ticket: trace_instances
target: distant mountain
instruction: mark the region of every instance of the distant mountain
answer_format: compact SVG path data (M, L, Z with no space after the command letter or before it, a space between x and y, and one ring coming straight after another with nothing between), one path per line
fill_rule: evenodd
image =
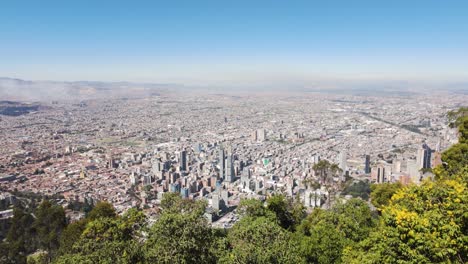
M0 78L0 100L35 101L68 100L72 101L101 98L107 98L138 97L154 95L158 95L180 88L180 85L170 84L154 84L142 83L120 82L106 82L84 81L68 82L46 81L32 81L10 78Z
M448 92L454 94L468 94L468 82L435 82L383 80L363 80L327 79L312 81L293 81L277 82L273 80L266 79L264 84L254 83L231 84L191 85L147 83L121 82L79 81L70 82L48 81L30 81L18 79L0 77L0 100L25 101L40 101L63 100L73 101L91 99L116 98L128 98L143 97L174 93L181 95L200 95L201 93L214 94L220 93L233 95L249 93L305 93L312 92L362 96L410 96L419 94Z

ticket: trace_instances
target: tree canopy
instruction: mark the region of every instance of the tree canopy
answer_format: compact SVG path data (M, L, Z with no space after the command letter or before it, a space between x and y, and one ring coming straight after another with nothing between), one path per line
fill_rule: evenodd
M379 209L381 209L385 206L388 205L392 197L397 191L403 187L401 183L397 182L398 183L389 183L375 184L371 185L371 191L372 189L370 196L372 204Z
M206 204L202 201L197 202L182 199L178 194L166 194L161 202L162 208L162 212L157 222L150 228L147 241L144 246L146 254L146 259L151 263L214 263L215 259L210 249L213 245L214 241L212 231L204 215Z

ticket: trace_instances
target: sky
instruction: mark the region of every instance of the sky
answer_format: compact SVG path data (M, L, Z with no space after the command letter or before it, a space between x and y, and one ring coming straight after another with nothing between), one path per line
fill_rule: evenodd
M421 80L435 80L468 81L468 1L436 0L402 0L382 1L346 0L296 1L292 0L180 1L140 1L96 0L90 1L6 0L0 2L0 76L36 80L86 80L184 83L188 84L303 83L324 79Z

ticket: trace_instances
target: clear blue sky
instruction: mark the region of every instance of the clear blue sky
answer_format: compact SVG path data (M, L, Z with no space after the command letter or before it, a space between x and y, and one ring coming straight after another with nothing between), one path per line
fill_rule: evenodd
M324 78L443 79L466 80L468 76L468 1L434 0L402 0L282 1L221 1L192 0L188 1L106 1L102 0L42 1L5 0L0 2L0 75L28 79L71 80L114 80L210 83L214 82L259 81L273 79L288 81Z

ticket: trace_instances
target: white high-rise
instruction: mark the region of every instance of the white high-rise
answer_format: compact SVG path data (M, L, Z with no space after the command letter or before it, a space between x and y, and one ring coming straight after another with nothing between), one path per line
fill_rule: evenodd
M342 171L342 175L345 175L347 170L347 153L345 151L341 151L338 156L338 160L339 166Z
M263 141L267 140L266 139L266 130L264 129L258 129L257 132L257 140L262 142Z

